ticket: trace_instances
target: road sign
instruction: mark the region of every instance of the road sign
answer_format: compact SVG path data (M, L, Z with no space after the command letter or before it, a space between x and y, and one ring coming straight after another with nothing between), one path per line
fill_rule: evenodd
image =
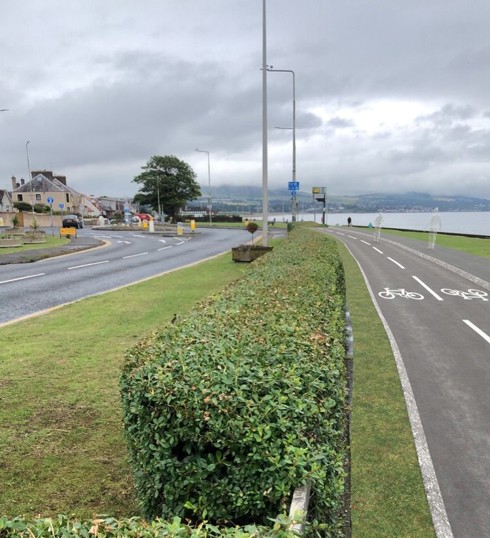
M292 181L288 182L288 190L291 191L298 191L299 189L299 182L295 181Z
M48 197L47 200L48 204L52 205L54 201L55 200L51 197Z
M59 209L63 209L64 207L64 203L59 203L58 205Z

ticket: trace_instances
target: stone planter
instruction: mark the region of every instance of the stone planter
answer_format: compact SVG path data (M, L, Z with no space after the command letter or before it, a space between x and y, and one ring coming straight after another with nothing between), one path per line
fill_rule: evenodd
M238 262L245 262L249 263L269 252L272 251L273 247L269 247L258 245L240 245L240 246L232 248L232 257L233 261Z
M33 231L31 232L25 232L24 234L24 238L23 240L24 244L33 244L44 243L46 242L45 233L44 231Z
M5 238L0 238L0 247L8 248L11 247L18 247L22 246L23 242L24 241L20 238L16 237L9 237Z

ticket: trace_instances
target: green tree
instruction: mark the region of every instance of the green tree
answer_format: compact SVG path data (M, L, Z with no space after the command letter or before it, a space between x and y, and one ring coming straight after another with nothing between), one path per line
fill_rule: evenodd
M196 175L190 165L174 156L152 156L146 165L142 167L143 172L134 178L132 181L141 185L138 192L134 198L134 202L144 205L148 205L158 212L158 200L160 200L160 206L166 214L175 219L188 201L194 200L201 196L200 186L196 181Z

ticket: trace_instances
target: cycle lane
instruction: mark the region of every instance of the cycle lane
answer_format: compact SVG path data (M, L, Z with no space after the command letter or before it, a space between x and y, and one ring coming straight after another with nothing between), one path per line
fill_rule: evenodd
M490 535L490 514L487 501L490 491L490 437L489 424L490 408L486 394L490 376L490 344L462 320L471 320L490 335L490 304L486 290L470 299L461 294L450 295L441 290L454 290L468 294L468 289L479 287L441 266L390 243L375 243L356 233L337 237L345 242L365 273L375 299L399 350L413 393L440 490L452 531L441 523L438 536L453 536L476 537ZM412 293L421 296L414 299Z

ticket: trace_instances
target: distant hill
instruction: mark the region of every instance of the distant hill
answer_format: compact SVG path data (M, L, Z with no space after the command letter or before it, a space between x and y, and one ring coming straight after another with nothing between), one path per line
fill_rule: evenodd
M413 192L395 194L377 193L352 196L327 196L328 212L376 212L381 210L389 212L430 211L436 207L441 211L490 211L490 200L465 196L431 195L427 193ZM213 209L223 212L242 212L248 210L252 207L256 211L262 203L262 188L253 186L245 186L223 185L212 187ZM270 189L269 194L270 210L280 212L285 208L289 209L291 201L290 194L284 189ZM297 192L298 209L302 211L320 207L319 203L313 201L311 193ZM191 206L205 206L207 202L207 188L203 186L202 191L204 195L199 201L192 202Z

